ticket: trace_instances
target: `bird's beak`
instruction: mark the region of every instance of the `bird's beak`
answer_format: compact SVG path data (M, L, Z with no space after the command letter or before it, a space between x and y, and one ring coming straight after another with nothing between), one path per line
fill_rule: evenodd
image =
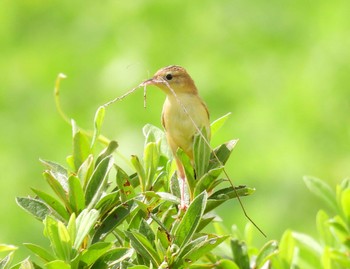
M146 86L154 84L153 78L146 80L141 83L141 86Z
M160 78L154 77L153 78L146 80L140 84L142 85L140 86L156 85L158 85L164 83L164 81L159 79Z

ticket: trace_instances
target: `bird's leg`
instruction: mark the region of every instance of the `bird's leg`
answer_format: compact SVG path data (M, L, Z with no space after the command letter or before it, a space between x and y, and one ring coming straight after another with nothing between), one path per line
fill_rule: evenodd
M186 175L184 169L184 168L180 160L176 159L178 177L180 178L180 182L179 182L181 186L180 187L180 202L179 209L184 211L186 210L188 206L186 202L185 194L186 182Z

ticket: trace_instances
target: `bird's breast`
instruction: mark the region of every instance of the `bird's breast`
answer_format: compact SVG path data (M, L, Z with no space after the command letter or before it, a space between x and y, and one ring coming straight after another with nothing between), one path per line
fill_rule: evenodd
M174 150L179 147L183 149L187 153L192 151L193 136L197 131L197 127L200 129L205 126L208 132L210 131L209 126L209 119L207 110L203 102L198 95L188 94L177 94L177 98L174 96L169 96L167 97L163 107L163 113L162 118L164 127L168 138L169 144L173 143L172 148Z

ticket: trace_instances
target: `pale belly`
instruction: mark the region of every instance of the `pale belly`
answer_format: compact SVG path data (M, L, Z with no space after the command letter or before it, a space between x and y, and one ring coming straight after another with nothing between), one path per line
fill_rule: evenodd
M186 113L183 108L174 97L171 98L167 97L163 107L163 123L166 130L168 142L174 154L178 147L183 149L188 155L192 156L192 150L193 138L199 129L206 127L208 133L210 132L209 121L207 111L201 100L196 96L189 94L182 94L177 96L186 109Z

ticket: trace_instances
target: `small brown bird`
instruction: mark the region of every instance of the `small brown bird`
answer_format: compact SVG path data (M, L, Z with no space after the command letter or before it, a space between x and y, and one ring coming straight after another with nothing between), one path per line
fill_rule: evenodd
M163 106L162 117L162 124L165 130L168 143L176 160L178 173L179 178L182 180L181 195L181 201L180 208L185 210L187 206L185 199L185 186L186 178L183 166L181 162L176 156L177 149L180 148L187 154L193 163L193 143L194 135L205 126L207 135L210 139L210 130L209 113L205 104L199 96L198 91L193 80L184 68L176 65L172 65L158 70L152 78L143 82L143 85L155 85L166 93L167 96Z

